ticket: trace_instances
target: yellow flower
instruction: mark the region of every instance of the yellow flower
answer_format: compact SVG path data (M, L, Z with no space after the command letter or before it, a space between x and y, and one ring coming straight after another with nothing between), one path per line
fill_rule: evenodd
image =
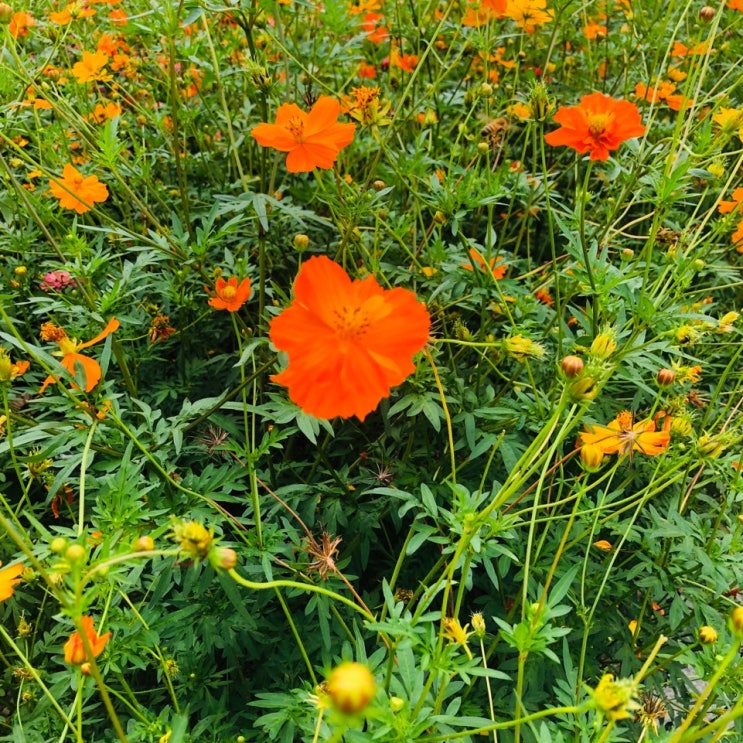
M528 357L539 359L543 358L546 352L544 347L531 339L521 335L508 337L504 342L505 350L507 354L519 362L524 362Z
M473 657L468 645L468 638L475 632L473 631L468 633L469 623L463 628L457 618L447 617L443 619L444 635L454 643L462 646L470 659Z
M595 708L601 712L610 722L629 718L633 712L641 707L635 699L638 689L638 684L632 679L622 679L615 681L613 674L604 674L595 690L589 690L593 698Z
M706 644L711 644L717 641L718 637L718 634L714 628L710 626L706 625L699 628L698 633L699 639L701 643Z
M213 543L213 534L211 530L207 530L204 526L194 521L177 523L174 527L174 538L179 544L181 550L197 560L205 558L208 555Z

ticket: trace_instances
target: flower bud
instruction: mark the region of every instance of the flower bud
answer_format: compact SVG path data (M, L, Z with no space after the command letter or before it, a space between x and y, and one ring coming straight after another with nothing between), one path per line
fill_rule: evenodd
M725 443L718 437L709 434L705 434L700 436L697 442L697 447L699 454L703 457L713 459L719 458L726 448Z
M730 619L730 627L739 639L743 639L743 606L738 606L732 611Z
M376 690L376 683L374 677L368 667L360 663L349 661L342 663L333 670L328 678L326 685L326 691L336 709L346 714L356 714L364 710L374 697Z
M717 641L718 638L718 634L714 628L710 626L706 625L699 628L698 633L699 640L703 644L711 644Z
M579 376L583 370L584 366L584 362L580 357L573 355L568 355L563 358L561 362L561 369L564 375L569 378L573 378Z
M477 612L472 615L471 620L471 625L474 632L479 639L485 636L486 630L486 626L484 618L481 612Z
M593 473L598 471L603 463L604 453L599 447L588 444L584 444L580 449L581 464L586 471Z
M85 662L80 665L80 671L83 675L87 676L91 675L92 671L91 670L91 665L89 662Z
M634 256L634 252L635 251L630 248L623 248L621 251L620 255L622 260L629 260L633 258Z
M152 551L155 547L154 539L150 535L145 535L137 538L132 545L132 549L137 552L142 551Z
M405 705L405 700L401 698L396 696L392 696L389 700L391 710L396 713L402 710Z
M21 266L16 266L14 269L14 274L19 277L23 277L27 274L27 270L28 270L26 266L20 265Z
M705 22L709 22L713 20L716 14L715 8L708 6L704 6L699 9L698 15L700 20Z
M441 225L445 224L447 220L445 215L442 211L438 210L434 213L433 220L434 222Z
M73 544L66 548L65 555L66 559L70 562L76 562L82 559L85 555L85 550L83 546L77 544Z
M674 382L676 374L672 369L668 368L663 368L658 371L656 377L656 381L659 386L663 387L670 386Z
M295 235L293 241L294 248L298 251L301 252L307 249L310 241L308 235L301 233Z
M378 179L373 181L372 185L375 190L379 191L383 190L386 186L385 182L380 179Z
M13 14L13 10L11 6L4 2L0 2L0 23L5 24L9 22Z
M482 97L487 98L491 97L493 93L493 86L485 82L480 85L479 92Z
M67 540L63 537L60 536L53 539L50 545L51 552L58 554L64 551L67 545Z
M234 569L237 564L237 553L232 548L219 548L212 551L210 556L212 565L217 569L228 570Z
M585 400L591 400L595 398L598 392L598 384L596 380L591 377L586 376L582 376L571 383L568 388L568 391L572 400L578 402Z
M602 359L608 358L616 350L616 342L613 336L608 333L601 333L594 338L590 348L590 352L592 356Z

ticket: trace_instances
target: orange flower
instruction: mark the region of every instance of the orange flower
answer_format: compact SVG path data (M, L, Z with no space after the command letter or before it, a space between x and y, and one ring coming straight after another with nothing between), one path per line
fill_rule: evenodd
M462 19L462 25L468 27L477 27L485 24L494 19L502 18L506 12L507 6L507 0L469 0L466 11Z
M553 17L553 11L546 9L546 0L508 0L508 6L506 12L506 16L510 18L527 33L533 33L538 25L542 25L551 21Z
M606 426L589 424L579 436L581 446L595 447L605 454L617 453L625 455L638 451L652 457L661 453L668 447L670 440L670 433L665 430L656 432L656 425L653 419L647 419L634 423L632 414L627 411L623 411L612 421Z
M119 328L120 322L113 317L101 332L90 341L84 342L69 339L64 329L51 323L46 323L42 326L41 335L43 340L56 342L60 350L53 355L62 355L60 364L74 377L77 363L82 367L86 381L85 391L90 392L100 380L102 375L102 369L97 361L78 352L97 343ZM43 393L48 385L57 381L55 377L51 375L45 379L39 392Z
M743 202L743 188L737 188L731 193L732 201L721 201L718 206L718 212L722 214L727 214L738 208Z
M419 56L412 54L401 54L397 48L393 46L391 50L389 62L391 66L396 67L408 73L412 73L417 65L419 60Z
M461 264L461 267L470 271L474 271L473 264L478 267L481 271L492 273L493 278L497 280L504 278L506 269L506 265L495 265L501 263L503 258L499 256L490 259L487 263L482 255L474 248L470 248L468 252L471 262Z
M112 76L108 71L104 69L109 60L108 55L103 52L98 51L94 52L82 52L82 59L74 64L72 68L72 73L80 83L95 81L105 81L110 80Z
M0 569L0 601L3 601L13 595L14 590L14 586L20 582L20 574L25 570L21 563L16 564Z
M36 25L36 21L31 14L25 11L18 11L13 13L9 22L9 33L15 38L28 35L30 28Z
M331 169L340 151L353 141L355 124L345 124L336 122L340 112L340 105L338 101L328 96L320 96L308 114L294 104L283 104L278 108L275 124L262 123L252 129L251 134L261 146L270 147L282 152L287 152L286 166L289 172L307 172L316 168Z
M27 360L12 362L6 349L0 347L0 384L6 382L11 382L16 378L24 374L29 368L30 364Z
M95 202L104 202L108 197L108 189L95 175L84 177L72 164L66 164L63 170L63 177L59 180L52 180L50 184L51 194L60 200L60 207L68 209L74 209L78 214L82 214L90 210Z
M609 157L609 151L617 149L622 142L628 139L642 135L645 131L638 108L629 101L617 100L598 92L582 97L579 106L560 107L553 119L563 126L545 136L545 141L552 146L567 146L576 150L579 154L590 152L590 159L606 161Z
M362 421L390 392L390 388L400 384L416 369L411 358L426 344L430 325L429 313L412 291L403 288L383 289L373 276L353 281L338 264L323 256L310 258L302 267L294 285L295 298L292 304L270 323L270 338L276 348L288 354L289 364L285 370L271 378L288 389L290 398L305 412L318 418L349 417L355 415Z
M78 631L74 631L70 636L63 648L65 662L74 665L81 665L86 662L88 662L93 659L87 654L82 637ZM94 627L94 623L92 617L88 616L82 616L80 621L84 633L91 648L93 658L97 658L103 651L112 633L108 632L99 637Z
M120 117L122 112L121 106L113 102L109 101L105 105L101 103L96 104L92 113L88 115L88 119L97 123L102 123L108 120L112 120L117 117Z
M231 277L226 281L221 277L216 280L215 290L216 296L209 299L209 305L218 310L226 310L230 312L236 312L250 298L251 292L251 283L249 278L245 278L238 284L238 277Z

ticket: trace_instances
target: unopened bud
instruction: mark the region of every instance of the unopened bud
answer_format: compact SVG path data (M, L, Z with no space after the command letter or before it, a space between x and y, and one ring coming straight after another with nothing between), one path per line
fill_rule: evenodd
M481 612L477 612L472 615L471 620L471 625L476 635L480 638L484 637L486 630L486 626L484 618Z
M301 252L307 249L310 241L308 235L301 233L295 235L293 239L293 243L294 247L297 251Z
M53 539L50 545L51 552L58 554L64 551L67 545L67 540L63 537L60 536Z
M402 710L405 705L405 700L401 698L396 696L392 696L389 701L391 710L394 712L398 712Z
M214 558L212 561L214 567L224 570L230 570L235 568L237 564L237 553L232 548L219 548L213 551Z
M579 376L583 370L584 366L584 362L580 357L573 355L568 355L563 358L561 362L561 369L567 378L573 378Z
M493 93L493 87L488 83L482 83L479 89L480 95L485 98L489 98Z
M84 557L85 553L85 549L80 545L76 544L72 544L67 548L65 552L65 556L69 562L76 562Z
M706 625L699 628L698 633L699 640L703 644L711 644L717 641L718 638L718 634L714 628L710 626Z
M598 471L603 463L604 453L599 447L587 444L584 444L580 449L580 453L581 463L586 471L593 473Z
M13 14L13 10L11 6L3 2L0 5L0 23L4 24L9 22Z
M26 266L21 265L14 268L14 274L19 277L24 277L27 273L28 270Z
M715 18L716 12L715 8L708 6L703 6L698 13L700 20L705 22L709 22Z
M373 188L377 191L381 191L382 190L386 187L386 185L384 181L380 179L375 179L372 184Z
M582 376L571 383L567 389L573 401L578 402L585 400L591 400L595 398L598 392L598 385L597 381L589 376Z
M730 619L730 625L732 630L739 638L743 638L743 606L737 606L732 612Z
M607 359L614 351L617 345L612 335L605 333L601 333L595 337L591 345L590 350L591 355L603 359Z
M346 714L355 714L363 711L373 698L376 691L376 682L370 670L364 664L348 661L342 663L333 670L328 678L326 685L326 691L336 709Z
M137 537L132 546L133 551L152 551L155 547L155 543L153 538L148 535Z
M433 219L435 223L442 225L446 223L446 216L441 210L435 212Z
M663 387L670 386L674 382L676 374L672 369L668 368L663 368L658 371L656 376L656 380L658 385Z

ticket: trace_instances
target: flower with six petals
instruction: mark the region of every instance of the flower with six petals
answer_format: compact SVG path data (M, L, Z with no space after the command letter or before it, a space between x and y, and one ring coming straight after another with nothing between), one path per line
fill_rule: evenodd
M237 312L245 302L247 302L251 295L251 282L248 277L239 282L237 277L231 277L226 281L221 277L217 279L215 286L215 295L209 299L209 305L218 310L226 310L230 312Z

